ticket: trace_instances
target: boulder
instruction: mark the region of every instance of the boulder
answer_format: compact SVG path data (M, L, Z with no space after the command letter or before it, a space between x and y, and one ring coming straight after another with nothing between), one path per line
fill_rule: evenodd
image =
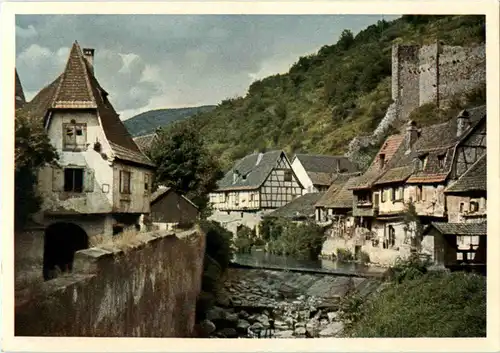
M237 325L237 330L242 333L246 333L249 327L250 327L250 323L247 320L243 319L239 319Z
M274 337L277 338L293 338L294 334L295 333L291 330L286 330L284 331L277 331L274 333Z
M304 327L298 327L300 328L296 328L294 332L295 336L304 336L306 333L306 328Z
M200 322L200 328L203 335L207 336L214 332L216 329L216 327L214 323L209 320L204 320Z
M332 322L337 321L338 316L338 312L328 312L327 314L329 322Z
M239 317L246 320L247 319L248 319L250 315L245 311L243 310L242 309L239 313Z
M328 323L327 327L320 331L319 334L320 337L335 337L342 333L343 328L343 324L339 322L333 322L329 324Z
M220 308L221 307L214 306L206 312L206 319L211 321L224 319L225 315L225 313L224 309Z
M289 326L286 322L278 320L277 320L275 322L275 326L276 330L286 330L290 328L290 324Z
M231 338L237 338L238 336L236 329L232 328L224 328L217 332L216 335L220 337Z
M224 319L230 322L237 322L239 318L238 314L236 313L225 312L224 315Z

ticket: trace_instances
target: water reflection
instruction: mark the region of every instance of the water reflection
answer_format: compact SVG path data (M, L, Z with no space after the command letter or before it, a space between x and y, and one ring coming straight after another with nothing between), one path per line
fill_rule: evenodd
M324 259L311 260L305 259L299 259L287 256L274 255L263 251L254 251L249 254L235 254L233 257L233 262L240 265L255 267L298 270L305 271L317 271L326 273L351 274L365 274L380 275L387 270L383 268L368 266L356 263L342 263L335 261Z

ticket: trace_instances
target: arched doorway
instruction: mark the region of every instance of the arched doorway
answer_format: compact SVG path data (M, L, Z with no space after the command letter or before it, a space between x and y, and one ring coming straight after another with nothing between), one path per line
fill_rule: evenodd
M51 225L45 230L44 245L43 272L44 281L56 277L56 271L71 272L72 268L74 253L79 250L88 248L88 237L86 233L82 228L75 224L71 223L60 222Z

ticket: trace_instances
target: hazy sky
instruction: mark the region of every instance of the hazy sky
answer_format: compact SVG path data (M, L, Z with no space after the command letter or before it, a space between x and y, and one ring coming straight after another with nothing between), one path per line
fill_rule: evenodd
M315 52L324 45L335 43L343 29L349 28L355 33L380 19L392 20L398 16L364 15L95 15L17 15L16 20L16 66L24 88L27 99L31 99L40 89L55 79L64 68L71 45L76 39L84 47L95 48L95 72L100 83L109 93L110 100L123 119L151 109L183 107L218 103L224 99L245 94L249 85L255 80L274 74L287 72L290 66L301 56Z

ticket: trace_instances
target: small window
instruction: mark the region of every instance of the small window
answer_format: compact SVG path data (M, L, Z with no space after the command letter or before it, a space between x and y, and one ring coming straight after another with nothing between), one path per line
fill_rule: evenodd
M252 195L251 193L249 196L249 201L252 202L254 197L253 193Z
M83 192L83 174L84 170L79 168L68 168L64 170L64 192L72 192L79 193Z
M150 178L149 174L144 174L144 189L145 191L149 191L150 189Z
M469 211L472 212L477 212L479 210L479 206L478 202L474 201L472 201L470 202Z
M120 171L120 193L126 194L130 194L131 192L131 173L128 171L122 171L124 170Z
M63 141L63 148L67 150L74 150L85 149L87 141L86 138L86 123L76 123L73 119L70 123L63 123L63 134L64 132Z
M427 166L428 156L426 155L427 156L423 156L419 158L420 160L419 165L419 169L421 170L425 170L426 166Z
M461 202L460 205L460 209L459 207L460 212L464 212L465 206L464 202Z
M416 187L416 200L418 201L422 201L423 197L422 199L422 185L421 187L420 185Z
M385 164L385 153L384 155L383 153L379 155L379 159L380 169L384 168Z
M442 155L438 155L438 164L439 168L444 168L445 164L445 156L443 153Z
M386 190L383 189L381 192L381 202L386 202Z
M393 203L396 199L396 190L395 188L391 188L390 193L391 191L391 200Z
M292 172L289 170L285 170L284 177L284 181L289 182L293 181L292 180Z

